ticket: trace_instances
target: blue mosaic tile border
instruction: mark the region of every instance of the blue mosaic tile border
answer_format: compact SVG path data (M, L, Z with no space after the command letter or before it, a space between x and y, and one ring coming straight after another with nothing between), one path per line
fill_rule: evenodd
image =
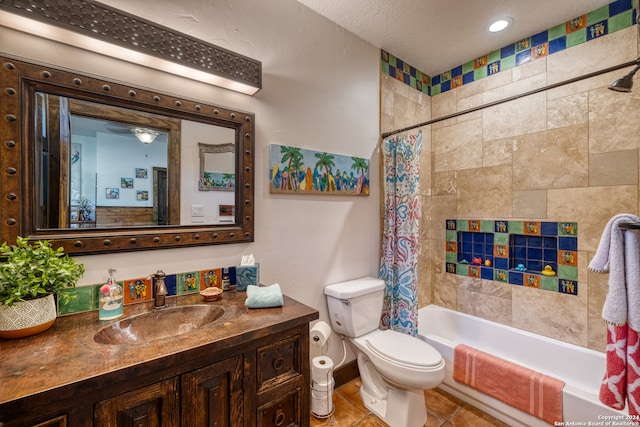
M574 222L558 222L491 220L447 219L446 224L445 269L447 273L535 288L550 291L578 295L578 224Z
M637 12L634 8L634 0L617 0L607 5L549 29L516 42L433 77L429 76L386 51L381 51L381 72L390 76L419 91L430 96L434 96L486 77L567 49L634 25Z

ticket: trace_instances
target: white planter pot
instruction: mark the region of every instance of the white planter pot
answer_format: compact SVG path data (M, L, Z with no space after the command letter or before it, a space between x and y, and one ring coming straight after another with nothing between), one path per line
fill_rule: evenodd
M36 334L44 331L50 328L55 323L57 312L53 293L48 296L33 300L19 302L12 306L0 304L0 338L19 338Z

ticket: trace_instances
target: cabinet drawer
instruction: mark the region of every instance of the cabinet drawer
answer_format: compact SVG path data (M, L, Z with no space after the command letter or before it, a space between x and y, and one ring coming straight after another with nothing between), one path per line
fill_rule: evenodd
M301 369L299 352L300 350L300 337L296 335L269 345L261 347L257 349L257 370L258 390L274 386L300 374Z
M299 388L287 394L280 399L265 404L259 407L257 413L257 427L289 427L301 425L300 398Z

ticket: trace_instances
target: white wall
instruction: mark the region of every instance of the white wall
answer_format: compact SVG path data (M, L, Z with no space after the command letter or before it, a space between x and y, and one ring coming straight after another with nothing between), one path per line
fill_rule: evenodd
M97 153L96 160L97 184L95 190L97 197L96 206L112 207L116 206L139 207L153 207L153 167L167 168L167 143L157 142L150 144L142 144L135 137L126 135L114 135L102 133L97 133ZM106 188L116 188L119 192L119 199L107 199L106 194ZM142 168L147 169L147 178L135 178L135 168ZM133 180L133 188L121 188L121 178L129 178ZM137 200L137 191L147 191L148 200Z
M95 283L107 279L107 268L117 268L117 277L129 278L147 275L160 268L169 273L237 264L242 254L253 253L261 265L261 281L266 284L279 282L286 294L319 310L323 320L328 318L322 289L325 284L366 275L377 275L379 260L379 161L377 148L379 133L379 50L293 0L230 0L225 2L205 0L138 0L101 0L106 4L113 6L261 61L263 65L263 89L253 97L216 88L28 36L0 27L1 50L8 53L70 68L189 98L254 112L256 116L255 185L256 222L254 243L79 257L87 269L81 284ZM370 158L371 195L367 197L272 195L268 192L268 144L278 144ZM337 340L332 340L329 350L335 361L342 355Z

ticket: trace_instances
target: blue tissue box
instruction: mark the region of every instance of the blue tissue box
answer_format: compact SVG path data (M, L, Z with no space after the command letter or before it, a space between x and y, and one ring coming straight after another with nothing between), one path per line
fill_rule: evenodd
M236 273L236 291L246 291L248 285L253 285L258 286L260 282L259 281L259 263L254 265L240 265L235 267Z

